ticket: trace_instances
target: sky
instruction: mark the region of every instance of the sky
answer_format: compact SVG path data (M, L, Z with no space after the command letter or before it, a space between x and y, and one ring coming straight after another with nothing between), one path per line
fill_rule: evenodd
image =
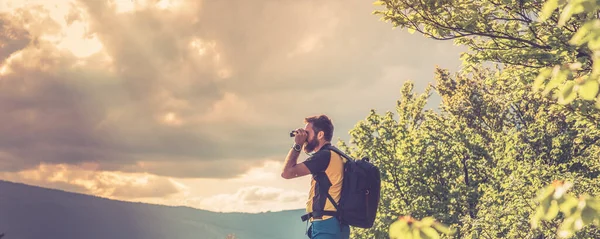
M0 151L0 179L121 200L185 206L220 212L262 212L304 208L309 188L309 177L287 180L280 177L284 159L293 143L289 130L304 127L303 118L324 113L331 117L335 126L334 144L340 139L349 142L348 131L373 109L380 113L394 109L402 83L413 81L419 93L432 81L436 65L456 72L460 66L460 49L450 41L437 41L393 27L371 12L381 8L370 1L354 0L307 1L275 0L240 1L196 0L0 0ZM298 161L302 162L308 155L302 154Z

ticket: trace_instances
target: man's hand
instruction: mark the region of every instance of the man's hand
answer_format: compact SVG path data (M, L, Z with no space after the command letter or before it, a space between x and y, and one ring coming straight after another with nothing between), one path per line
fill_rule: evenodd
M295 141L296 144L301 145L302 145L307 142L308 137L308 133L304 129L300 128L296 130Z
M299 156L300 152L293 149L290 149L285 161L281 176L286 179L290 179L306 175L310 173L309 169L308 169L304 163L297 164L297 160ZM305 130L300 128L296 130L295 143L299 145L303 145L307 142L308 134Z

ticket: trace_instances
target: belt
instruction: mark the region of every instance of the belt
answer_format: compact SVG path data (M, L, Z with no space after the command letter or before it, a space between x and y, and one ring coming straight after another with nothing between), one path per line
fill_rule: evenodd
M321 218L325 215L332 216L338 216L338 212L336 211L319 211L315 212L311 212L301 216L301 218L303 222L311 218L318 219L323 219Z

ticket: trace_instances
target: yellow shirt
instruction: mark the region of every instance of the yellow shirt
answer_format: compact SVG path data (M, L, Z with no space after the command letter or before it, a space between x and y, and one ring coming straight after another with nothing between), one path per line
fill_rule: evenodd
M322 148L307 159L304 163L310 171L313 176L311 179L309 195L306 205L306 209L307 213L318 211L336 211L335 207L327 197L326 192L335 200L336 204L339 203L342 188L344 167L345 158L328 149L326 143ZM325 215L324 214L323 219L328 219L333 216ZM312 217L310 221L314 221Z

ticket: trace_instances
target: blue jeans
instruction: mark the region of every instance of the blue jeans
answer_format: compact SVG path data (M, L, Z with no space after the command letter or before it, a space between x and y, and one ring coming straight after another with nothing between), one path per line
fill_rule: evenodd
M340 224L338 219L334 217L328 219L322 220L314 220L311 224L308 230L308 237L312 239L349 239L350 229L348 225L341 225L341 231L340 228Z

